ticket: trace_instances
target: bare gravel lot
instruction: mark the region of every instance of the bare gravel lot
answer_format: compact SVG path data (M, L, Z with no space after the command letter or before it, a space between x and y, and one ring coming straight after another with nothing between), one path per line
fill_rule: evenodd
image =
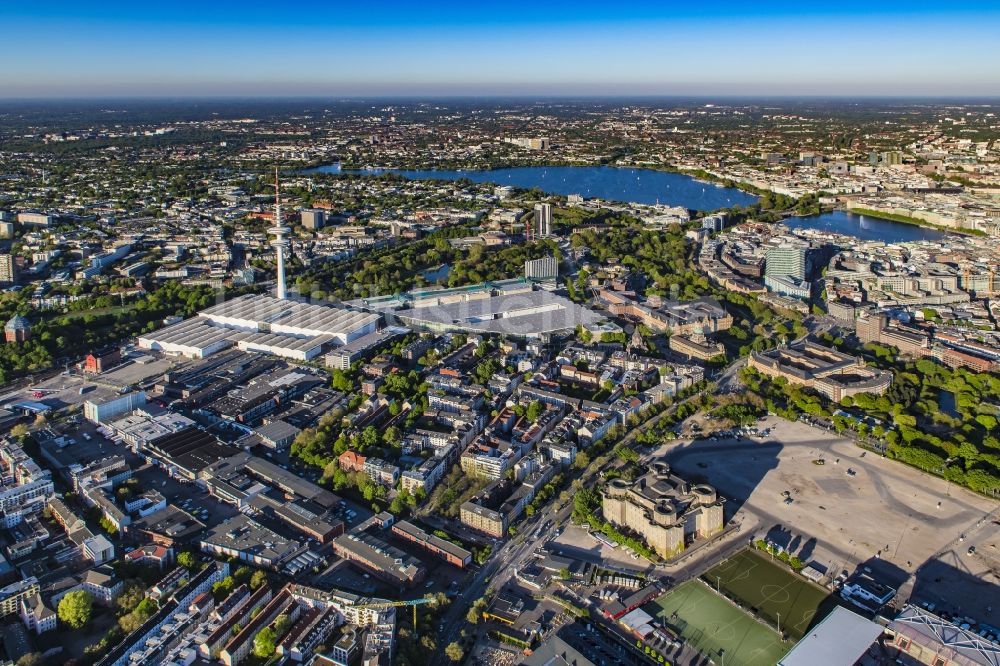
M759 426L772 428L767 438L714 441L676 441L659 448L652 457L664 456L684 478L702 477L727 498L727 518L736 515L746 537L767 535L791 545L804 561L816 561L834 575L862 564L878 569L892 584L905 584L900 596L908 596L917 568L947 559L954 564L956 557L978 569L968 572L973 578L983 573L985 557L966 557L969 541L993 525L991 513L998 508L995 502L881 456L864 452L848 440L829 432L801 423L771 418ZM925 594L936 594L935 582L917 578ZM988 544L981 555L993 555ZM786 504L784 492L793 500Z

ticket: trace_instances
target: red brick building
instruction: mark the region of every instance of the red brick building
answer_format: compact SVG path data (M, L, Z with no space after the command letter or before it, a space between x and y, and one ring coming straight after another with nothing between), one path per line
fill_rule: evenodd
M99 374L122 363L120 349L116 346L110 346L95 351L87 355L84 364L84 372L91 374Z

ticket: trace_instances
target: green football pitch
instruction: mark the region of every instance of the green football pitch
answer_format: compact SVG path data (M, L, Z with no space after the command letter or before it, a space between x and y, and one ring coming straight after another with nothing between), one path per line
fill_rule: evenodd
M739 664L749 666L773 666L790 649L791 644L782 643L776 632L762 624L724 598L717 594L701 581L692 579L671 590L646 606L644 610L677 633L686 642L716 663Z
M797 640L829 613L837 603L827 590L797 575L780 562L772 561L768 555L751 550L744 550L706 572L702 579L710 586L719 590L774 626L779 626L783 633Z

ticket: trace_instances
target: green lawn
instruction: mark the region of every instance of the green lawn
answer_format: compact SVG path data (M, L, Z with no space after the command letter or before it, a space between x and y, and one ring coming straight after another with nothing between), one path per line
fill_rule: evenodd
M776 632L762 624L705 585L702 581L692 580L678 586L646 606L644 610L655 617L680 636L688 643L718 664L722 662L750 666L773 666L791 647L791 643L782 643Z
M801 638L811 626L817 623L830 612L837 602L825 589L805 579L791 571L781 562L771 560L769 556L752 550L744 550L728 560L717 565L703 575L703 580L754 613L764 618L773 625L777 626L780 618L780 629L795 640Z

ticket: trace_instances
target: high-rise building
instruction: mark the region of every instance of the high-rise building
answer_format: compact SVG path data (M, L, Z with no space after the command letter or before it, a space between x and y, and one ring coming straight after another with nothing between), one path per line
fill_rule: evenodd
M320 209L303 209L300 214L302 226L311 230L317 230L321 228L325 225L325 212Z
M19 274L19 268L15 257L8 253L6 254L0 254L0 284L15 284L18 280Z
M799 245L784 245L770 249L765 256L765 276L791 276L805 280L807 271L807 257L808 247Z
M727 219L727 215L723 213L711 215L702 219L702 228L712 232L721 232L726 227Z
M558 276L558 263L555 257L550 256L534 260L526 261L524 265L524 274L526 279L531 280L555 280Z
M551 236L552 218L552 208L551 204L541 203L536 205L534 209L535 215L535 220L538 237L547 237Z

